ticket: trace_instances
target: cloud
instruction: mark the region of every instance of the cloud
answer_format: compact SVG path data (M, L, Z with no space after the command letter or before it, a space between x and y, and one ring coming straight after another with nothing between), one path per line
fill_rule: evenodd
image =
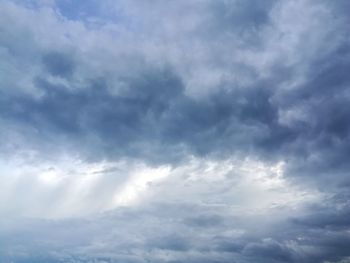
M50 74L54 76L58 76L64 78L66 78L73 74L74 70L74 63L69 55L62 54L57 52L52 52L43 56L43 63L45 67L45 68Z
M0 214L13 218L13 223L5 220L0 224L3 247L0 252L3 262L193 262L345 262L349 257L348 161L349 151L349 50L347 1L334 2L301 0L289 1L185 1L167 2L155 0L139 1L89 1L78 3L71 1L14 1L2 0L0 4L0 168Z
M107 261L145 262L149 260L155 262L181 262L185 260L192 262L199 262L203 260L207 262L230 262L234 260L238 262L250 262L256 260L260 262L335 262L348 255L348 235L344 232L344 228L334 230L321 227L313 227L293 222L289 223L283 219L275 219L273 223L268 219L272 214L265 216L256 215L253 221L249 217L227 213L228 207L221 208L213 206L199 205L158 203L150 206L145 206L136 208L120 209L94 218L57 221L39 221L35 220L9 221L1 229L3 239L2 254L2 259L11 258L25 261L43 258L55 262L68 262L74 259L78 262L86 262L93 260L102 262ZM185 224L183 219L197 211L209 215L214 213L222 218L222 224L214 224L209 227L201 227L200 232L196 226ZM299 215L300 218L307 216ZM15 252L12 248L17 248Z

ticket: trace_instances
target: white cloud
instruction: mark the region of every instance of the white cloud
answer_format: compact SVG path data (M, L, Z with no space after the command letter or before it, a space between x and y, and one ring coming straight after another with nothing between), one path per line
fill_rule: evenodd
M283 175L284 162L268 163L247 159L232 159L217 161L191 157L190 161L174 167L160 165L152 167L138 161L125 159L118 162L107 162L87 163L72 156L66 156L51 160L36 159L22 156L16 159L8 158L1 163L3 174L0 188L2 204L0 208L1 214L9 213L15 215L52 218L78 216L101 212L121 206L136 206L160 202L179 203L188 202L217 206L225 206L242 214L261 213L270 213L274 208L295 209L306 202L316 201L320 197L316 192L298 187L289 183ZM9 205L11 199L13 205Z

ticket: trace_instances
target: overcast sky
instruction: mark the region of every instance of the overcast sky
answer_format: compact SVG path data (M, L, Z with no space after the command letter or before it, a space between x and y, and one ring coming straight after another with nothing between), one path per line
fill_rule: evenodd
M350 263L350 0L0 0L0 263L165 263Z

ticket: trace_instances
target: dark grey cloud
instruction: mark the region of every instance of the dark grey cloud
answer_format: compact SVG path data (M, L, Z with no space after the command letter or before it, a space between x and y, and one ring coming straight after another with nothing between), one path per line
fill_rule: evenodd
M134 155L167 162L166 158L173 160L174 149L182 148L186 153L204 155L222 153L228 155L240 151L266 156L284 156L292 159L302 153L306 158L316 152L322 152L325 156L319 160L328 159L340 168L346 159L348 128L346 120L349 116L347 109L347 42L341 42L327 54L318 56L309 66L306 72L307 82L291 91L286 92L279 90L284 81L289 81L292 77L282 78L275 76L260 80L251 85L240 86L233 82L229 82L219 85L218 89L205 98L195 99L185 94L185 83L172 68L155 68L151 65L144 64L137 72L126 77L118 76L124 87L120 88L118 83L111 83L107 76L85 76L83 88L75 88L76 83L54 84L44 76L38 76L33 79L33 85L44 93L40 99L21 94L11 95L3 94L2 113L7 118L36 128L43 135L54 138L63 133L68 140L80 139L86 145L91 133L99 138L99 145L92 145L93 151L100 147L98 154L105 152L107 156L111 155ZM42 54L42 63L45 70L51 75L66 78L70 78L79 64L68 54L52 51ZM230 15L242 23L263 25L268 20L271 9L277 4L256 5L238 2L231 9L239 13ZM281 111L288 110L288 106L306 105L310 120L286 125L281 123L278 118ZM152 146L152 151L145 151L145 145ZM346 32L346 28L336 28L337 32ZM223 21L229 27L233 21ZM295 74L293 69L288 69L289 74ZM225 2L221 2L216 5L230 5ZM297 158L296 168L301 163ZM220 9L230 11L228 7Z
M209 155L222 152L224 156L242 150L248 150L253 147L264 152L273 150L294 139L297 135L297 131L279 124L277 118L277 106L272 103L272 91L267 82L257 83L251 87L245 87L228 90L221 88L204 99L198 100L185 95L183 81L170 69L151 69L145 68L134 77L122 77L123 87L108 86L107 81L103 79L88 79L83 89L50 83L48 79L38 77L33 80L35 85L43 94L40 98L30 97L24 94L13 96L5 94L2 97L4 109L1 114L7 119L36 128L41 135L56 140L58 134L63 134L70 140L81 140L85 145L91 133L103 140L100 145L93 145L86 155L94 154L96 147L107 154L104 158L133 155L154 161L158 159L159 152L162 151L162 162L172 161L174 157L172 151L178 147L184 147L189 154ZM50 73L64 75L71 73L73 66L68 58L55 54L51 65L46 65ZM154 152L143 152L146 144L153 145Z
M66 54L62 54L58 52L51 52L49 53L44 55L42 60L46 70L51 74L54 76L57 76L65 78L70 77L74 72L74 67L75 65L73 60L72 55Z
M260 31L265 27L271 23L270 18L271 9L279 2L274 0L269 0L262 3L254 1L236 1L232 2L224 1L211 1L209 7L211 10L211 18L208 22L207 27L211 30L213 37L220 37L225 34L233 34L244 41L245 48L260 49L262 44Z
M196 210L211 213L204 207L200 207L177 204L176 208L165 203L142 208L124 210L120 209L110 213L86 220L79 219L73 220L47 221L25 220L18 222L7 222L7 230L3 225L5 220L2 220L1 234L2 238L1 259L11 258L23 263L32 260L49 260L53 262L86 262L93 260L100 262L184 262L201 262L257 262L337 262L348 255L349 235L345 232L349 224L340 225L336 228L327 228L328 224L318 223L311 225L306 221L314 221L312 213L301 215L288 222L280 221L270 225L261 221L260 226L252 226L248 223L237 220L240 216L228 217L224 210L215 210L228 222L224 225L215 224L198 230L196 226L185 224L183 219ZM241 229L245 230L255 228L256 232L242 232L238 235L233 234L231 229ZM324 213L322 217L331 219L333 215ZM332 201L323 205L331 209ZM274 233L268 228L275 228Z

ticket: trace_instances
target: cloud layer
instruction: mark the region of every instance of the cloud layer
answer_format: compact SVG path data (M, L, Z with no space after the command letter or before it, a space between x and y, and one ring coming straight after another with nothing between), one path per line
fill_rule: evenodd
M0 188L0 241L0 262L330 262L350 262L349 186L350 52L348 1L277 0L259 1L247 0L161 1L157 0L135 1L78 1L1 0L0 5Z

